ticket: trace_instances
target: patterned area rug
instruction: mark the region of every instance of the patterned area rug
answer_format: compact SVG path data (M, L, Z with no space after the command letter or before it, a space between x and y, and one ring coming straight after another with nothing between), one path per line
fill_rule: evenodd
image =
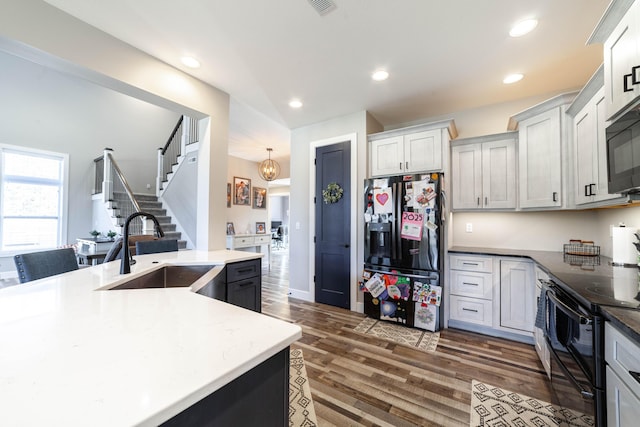
M302 350L298 349L290 349L289 413L289 427L310 427L318 425L306 370L303 357Z
M471 411L470 427L483 426L580 426L594 426L594 421L593 417L573 411L557 407L549 403L473 380L472 384Z
M354 330L357 332L370 335L396 343L413 347L426 352L435 352L438 342L440 336L440 332L431 332L398 325L366 317Z

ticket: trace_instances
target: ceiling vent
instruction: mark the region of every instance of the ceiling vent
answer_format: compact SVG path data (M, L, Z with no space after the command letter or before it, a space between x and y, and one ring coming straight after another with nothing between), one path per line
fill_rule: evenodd
M336 8L336 4L331 0L308 0L309 2L314 8L321 16L325 15L332 11Z

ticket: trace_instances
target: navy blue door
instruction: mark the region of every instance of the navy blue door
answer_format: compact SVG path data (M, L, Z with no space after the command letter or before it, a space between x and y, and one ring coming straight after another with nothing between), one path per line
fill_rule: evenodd
M344 308L350 308L350 176L350 141L316 148L315 229L315 301ZM326 203L323 199L323 191L332 183L336 183L343 191L342 197L334 203Z

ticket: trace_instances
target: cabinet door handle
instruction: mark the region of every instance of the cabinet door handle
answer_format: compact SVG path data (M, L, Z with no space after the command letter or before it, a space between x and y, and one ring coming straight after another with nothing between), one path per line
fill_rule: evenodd
M479 284L478 283L466 282L461 283L464 285L475 286L479 286Z
M480 206L480 197L478 197L477 200L477 206Z
M631 87L629 87L630 80L633 80L633 74L625 74L623 77L623 92L632 92L634 89Z
M590 195L589 192L590 185L589 187L589 185L585 185L584 188L584 196L587 197Z
M399 169L402 170L402 162L400 162L399 165Z
M476 314L478 311L479 310L465 308L462 308L463 311L475 312Z
M480 265L478 263L466 262L462 262L463 265L467 265L476 266Z
M251 285L255 282L252 280L248 280L248 281L236 283L234 283L234 285L240 287L244 287L250 285Z
M640 79L638 71L640 69L640 65L639 65L631 68L632 80L632 84L635 85L640 83Z
M558 201L557 198L558 194L557 192L553 192L552 195L552 200L553 202L557 202Z
M405 162L405 170L408 170L409 168L408 162L409 161Z
M640 383L640 373L632 371L629 371L629 373L636 381L636 382Z
M590 196L594 196L596 195L595 188L596 184L594 183L590 184L589 183L589 188Z
M239 269L238 268L237 273L244 273L253 272L254 269L252 267Z

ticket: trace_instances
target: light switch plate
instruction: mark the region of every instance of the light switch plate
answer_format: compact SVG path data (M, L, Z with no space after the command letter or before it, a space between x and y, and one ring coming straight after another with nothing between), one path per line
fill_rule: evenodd
M473 231L473 227L472 223L466 223L466 231L467 233L471 233Z

